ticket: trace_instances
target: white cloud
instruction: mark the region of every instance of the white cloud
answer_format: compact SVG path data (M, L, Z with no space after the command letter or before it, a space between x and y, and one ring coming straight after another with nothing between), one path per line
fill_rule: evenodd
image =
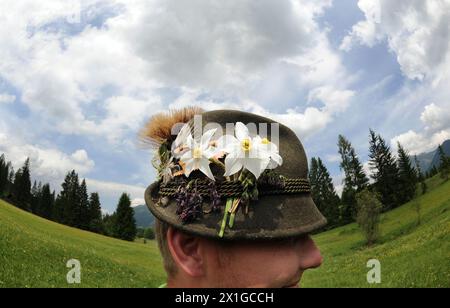
M0 132L0 152L5 153L8 160L12 162L16 170L22 165L26 158L30 158L30 162L32 170L33 177L54 183L58 183L68 171L75 169L81 175L89 173L95 167L95 162L90 158L85 150L81 149L69 154L63 152L55 148L48 148L37 145L27 144L19 140L11 135Z
M412 122L417 119L417 111L425 108L420 117L423 126L420 131L410 130L400 134L391 139L391 146L396 150L398 141L413 154L417 154L434 149L441 142L449 138L450 130L449 102L450 92L448 85L450 81L450 0L408 1L370 0L359 0L358 5L366 18L354 25L351 32L342 40L341 49L349 51L355 44L359 44L371 47L383 41L387 42L390 50L395 56L402 72L407 78L418 82L405 82L404 86L393 97L389 98L386 104L390 108L386 118L392 127L397 126L400 119Z
M355 92L348 90L338 90L328 86L322 86L324 87L319 87L312 90L309 95L308 102L318 101L316 100L323 102L325 105L326 111L332 113L345 111L349 105L350 99L354 96Z
M277 121L287 126L296 132L300 138L305 139L325 128L332 120L334 113L330 110L337 112L333 108L334 98L327 98L328 105L323 106L322 108L308 107L303 111L298 110L301 108L289 108L284 112L273 112L268 109L263 107L256 102L251 100L245 100L240 103L236 103L231 101L227 101L219 103L209 100L203 100L200 98L202 93L198 91L186 90L183 95L168 107L180 107L195 104L206 110L222 109L224 108L245 111L257 114Z
M90 191L94 191L99 193L102 198L106 198L116 200L118 201L122 193L126 193L129 194L132 201L132 205L135 206L146 203L143 200L145 189L145 187L138 186L106 181L91 179L93 178L86 178L86 182L88 186Z
M32 1L18 1L12 5L0 4L0 10L9 13L0 16L3 26L0 30L0 56L2 60L0 67L2 77L22 92L21 101L30 108L37 120L40 119L52 129L64 134L89 134L102 132L116 136L124 133L123 122L119 123L123 118L108 114L106 119L91 116L90 111L95 108L102 109L105 95L104 88L116 89L120 96L128 97L130 101L140 99L144 101L148 98L154 85L142 69L144 65L142 60L133 54L125 41L117 37L115 33L105 28L94 28L86 25L80 34L71 35L64 29L64 21L73 9L72 5L53 1L54 6L44 3ZM92 10L90 4L99 4L104 1L83 1L84 12ZM137 113L143 108L137 104L128 104L128 114L133 107ZM106 124L111 124L109 128L105 129ZM137 119L129 119L134 123ZM139 118L145 118L144 113Z
M106 136L109 141L117 144L127 131L137 131L141 126L143 121L150 115L163 109L159 97L151 97L144 99L137 99L126 96L121 96L117 97L111 97L105 101L106 117L97 125L96 130L91 132L93 134L98 134L102 136Z
M141 198L134 198L131 202L131 206L134 207L142 205L145 205L145 199Z
M425 125L425 129L434 131L442 129L450 128L450 110L442 108L433 103L424 107L425 109L420 118Z
M10 104L14 102L15 102L16 98L16 96L7 94L1 94L0 92L0 104Z
M328 154L327 156L326 154L326 158L325 156L327 162L333 163L340 162L341 160L341 156L338 154Z
M392 138L391 143L392 148L395 152L397 148L397 142L400 142L402 146L410 152L410 154L414 155L435 150L439 144L441 144L446 140L450 139L450 129L445 130L441 130L430 134L424 132L418 133L411 130L407 132Z
M450 0L410 1L368 0L359 0L358 5L365 15L365 20L361 21L354 25L350 34L345 37L341 45L341 49L349 51L356 42L371 47L386 38L390 48L396 55L402 71L408 78L421 80L428 79L438 83L443 77L448 76L450 65Z
M369 179L369 182L372 183L373 183L373 180L371 176L373 175L373 171L370 165L370 161L367 161L363 163L363 170L365 174L366 174Z
M238 0L205 2L196 0L182 2L173 0L133 1L115 0L107 8L120 6L102 27L80 26L82 31L74 35L62 30L49 30L48 25L65 20L73 11L73 5L52 5L23 1L0 9L10 13L0 17L4 26L0 32L0 69L3 77L22 92L21 99L48 128L66 134L101 135L113 143L118 142L128 133L135 132L142 121L163 107L163 102L154 91L158 86L168 86L178 89L192 89L216 97L210 104L224 109L230 99L238 109L244 108L248 100L256 101L255 96L263 91L269 94L274 86L271 81L273 68L281 75L294 81L292 91L302 91L322 106L310 107L301 102L290 107L286 113L272 112L265 106L275 119L281 119L305 136L324 128L332 121L334 114L347 108L353 93L347 89L350 79L338 56L329 45L326 33L319 28L316 19L331 4L330 0L313 1L305 0L263 1ZM93 6L104 1L83 1L83 12L92 10ZM281 83L279 89L273 89L274 100L279 100L286 87ZM114 89L114 95L104 92L105 88ZM35 15L26 9L27 5L32 5ZM104 112L91 114L91 110L99 110ZM98 8L95 13L102 14ZM11 18L20 15L19 19Z
M357 2L360 10L364 12L365 16L365 20L359 22L353 26L350 34L344 38L339 49L349 51L354 43L359 41L359 43L371 47L380 41L384 37L379 32L377 27L380 23L381 15L381 9L379 0L373 1L361 0Z
M333 177L333 184L335 188L336 193L341 197L342 195L343 190L344 186L343 182L345 178L345 174L342 172L338 175Z
M150 72L159 80L173 86L184 86L214 89L230 86L242 87L243 83L259 78L269 66L285 58L301 54L316 43L314 42L317 29L314 17L321 13L324 7L330 6L330 1L260 1L256 2L248 0L212 1L207 2L196 0L182 2L174 0L158 0L153 2L128 7L127 13L109 23L110 27L115 27L126 36L139 56L146 60Z
M450 114L444 110L447 110L433 104L426 105L420 117L421 120L425 126L423 131L417 132L410 130L391 139L391 145L395 151L397 147L397 142L400 142L404 148L408 150L412 154L419 154L433 150L440 144L446 140L450 139Z

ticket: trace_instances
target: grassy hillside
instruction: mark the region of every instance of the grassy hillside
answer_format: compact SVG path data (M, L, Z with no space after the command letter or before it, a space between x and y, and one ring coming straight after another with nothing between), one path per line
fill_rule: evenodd
M355 223L323 233L314 237L324 256L324 262L321 268L306 273L303 282L303 287L450 287L450 181L441 185L441 179L436 176L428 181L429 192L398 208L383 215L381 227L381 238L378 244L370 248L365 246L363 237ZM366 275L369 270L366 266L367 261L372 258L377 259L381 262L381 277L382 281L380 285L368 285ZM421 206L421 224L417 225L417 214L415 209L417 201Z
M158 252L154 242L142 243L130 243L109 238L57 224L40 218L0 201L0 287L155 287L160 285L165 277ZM382 280L381 287L450 287L450 181L441 185L441 179L435 177L428 181L429 192L407 204L382 216L382 236L378 244L370 248L365 247L363 238L356 225L352 224L314 236L325 257L325 262L320 269L306 272L303 282L304 287L369 287L366 281L366 261L373 258L379 259L381 263ZM68 285L66 281L66 261L73 258L77 259L82 263L82 285ZM422 209L421 223L418 227L415 202L420 202Z
M158 250L153 241L149 244L129 243L68 227L40 218L11 206L0 200L0 287L66 287L70 286L87 287L157 287L166 279L162 268ZM70 269L66 268L66 262L73 258L81 261L81 285L67 285L66 276Z

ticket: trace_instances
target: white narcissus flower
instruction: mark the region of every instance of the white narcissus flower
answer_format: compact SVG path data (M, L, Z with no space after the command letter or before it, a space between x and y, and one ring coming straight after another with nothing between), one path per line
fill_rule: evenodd
M191 135L191 129L190 125L186 124L184 124L177 136L171 147L171 152L174 158L180 158L188 149L187 145L186 143L189 135Z
M220 138L218 142L220 149L227 153L225 160L225 176L229 176L235 174L244 168L251 172L258 179L264 170L265 170L269 167L274 168L282 163L282 158L279 156L277 147L266 139L261 139L261 137L257 136L253 138L250 136L248 128L241 122L237 122L235 128L235 136L227 135Z
M163 181L163 183L168 183L171 179L172 181L173 177L172 168L176 166L175 165L173 162L173 157L171 157L167 164L162 171L161 174Z
M185 176L189 177L190 173L195 170L199 170L207 176L212 180L215 180L210 168L210 158L217 154L217 148L211 146L210 142L217 129L212 129L204 133L200 140L195 140L190 133L187 136L186 140L183 144L186 148L181 155L180 160L185 166Z
M255 143L256 143L261 154L261 157L265 155L269 162L266 168L267 169L274 169L277 167L282 165L283 161L282 157L279 155L279 151L277 146L266 138L262 138L258 136L254 138Z

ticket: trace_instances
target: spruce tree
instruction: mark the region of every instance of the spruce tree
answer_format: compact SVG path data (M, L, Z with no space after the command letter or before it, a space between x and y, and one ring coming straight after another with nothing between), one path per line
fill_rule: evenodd
M38 215L39 215L47 219L51 219L52 215L52 211L54 206L55 200L55 193L51 191L50 186L47 182L47 184L43 185L41 191L39 203L39 211Z
M348 223L354 220L356 213L356 194L368 186L369 181L363 170L363 167L357 155L355 150L349 141L343 136L339 134L338 141L338 151L341 157L340 169L344 172L345 177L343 183L344 185L342 195L342 223Z
M112 213L114 214L106 214L102 217L103 233L103 234L107 236L114 237L114 232L116 217L116 213Z
M370 162L369 160L370 167L373 171L371 176L374 181L374 186L380 197L385 211L397 207L400 203L400 199L398 196L400 190L399 171L395 160L391 153L390 149L383 138L372 130L370 130L370 142L369 154Z
M328 221L327 229L333 228L339 224L339 210L340 200L335 190L330 174L320 158L311 158L311 169L309 177L311 185L311 190L313 199L321 212L327 219Z
M31 202L31 190L30 167L30 160L27 158L22 168L17 171L14 177L13 192L13 199L17 206L25 210L29 211Z
M398 141L398 157L397 162L399 173L399 189L398 194L399 202L402 204L407 202L414 198L415 195L418 178L416 170L412 166L411 161L409 155Z
M75 226L82 229L87 230L89 229L90 222L89 209L89 198L87 190L87 186L84 178L81 184L78 188L78 202L76 205L76 214L77 220Z
M73 170L67 174L63 183L62 184L62 189L59 196L58 201L58 209L60 216L60 222L67 225L77 227L79 219L80 187L78 178L78 174Z
M136 223L134 217L134 212L131 206L131 201L129 196L125 193L123 193L119 201L117 209L115 215L115 222L113 230L114 234L114 237L125 240L129 241L133 241L137 233Z
M98 193L93 193L90 195L89 202L89 229L94 232L99 233L103 233L102 214L101 209L101 205L99 195Z
M8 185L9 167L6 161L4 154L3 153L0 157L0 197L3 197L6 191Z
M440 163L438 171L441 173L441 178L445 180L443 181L447 181L449 179L450 167L450 161L449 157L446 156L441 145L439 145L438 150L439 157L440 159Z
M15 172L13 167L12 166L11 162L8 162L8 168L9 172L6 191L5 195L11 198L13 189L13 185L15 176Z
M420 184L422 194L425 194L427 190L427 186L425 181L425 177L423 174L421 169L419 159L418 161L417 156L414 157L415 161L416 169L417 171L418 181Z
M41 210L39 209L40 204L42 188L42 184L40 183L39 182L39 186L35 180L31 189L31 212L35 214L40 215Z
M430 178L438 174L439 171L438 170L436 166L434 165L429 171L429 175L428 177Z
M64 199L60 193L56 198L54 205L52 209L51 219L54 221L58 222L63 224L64 222L64 212L63 214L64 208Z

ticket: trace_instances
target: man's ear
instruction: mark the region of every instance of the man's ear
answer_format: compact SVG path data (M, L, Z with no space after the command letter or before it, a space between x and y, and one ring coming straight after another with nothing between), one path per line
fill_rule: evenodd
M191 277L196 277L203 276L205 273L204 265L205 267L204 257L202 253L202 242L200 238L186 234L170 226L167 232L167 241L169 249L175 262L180 270L181 270Z

